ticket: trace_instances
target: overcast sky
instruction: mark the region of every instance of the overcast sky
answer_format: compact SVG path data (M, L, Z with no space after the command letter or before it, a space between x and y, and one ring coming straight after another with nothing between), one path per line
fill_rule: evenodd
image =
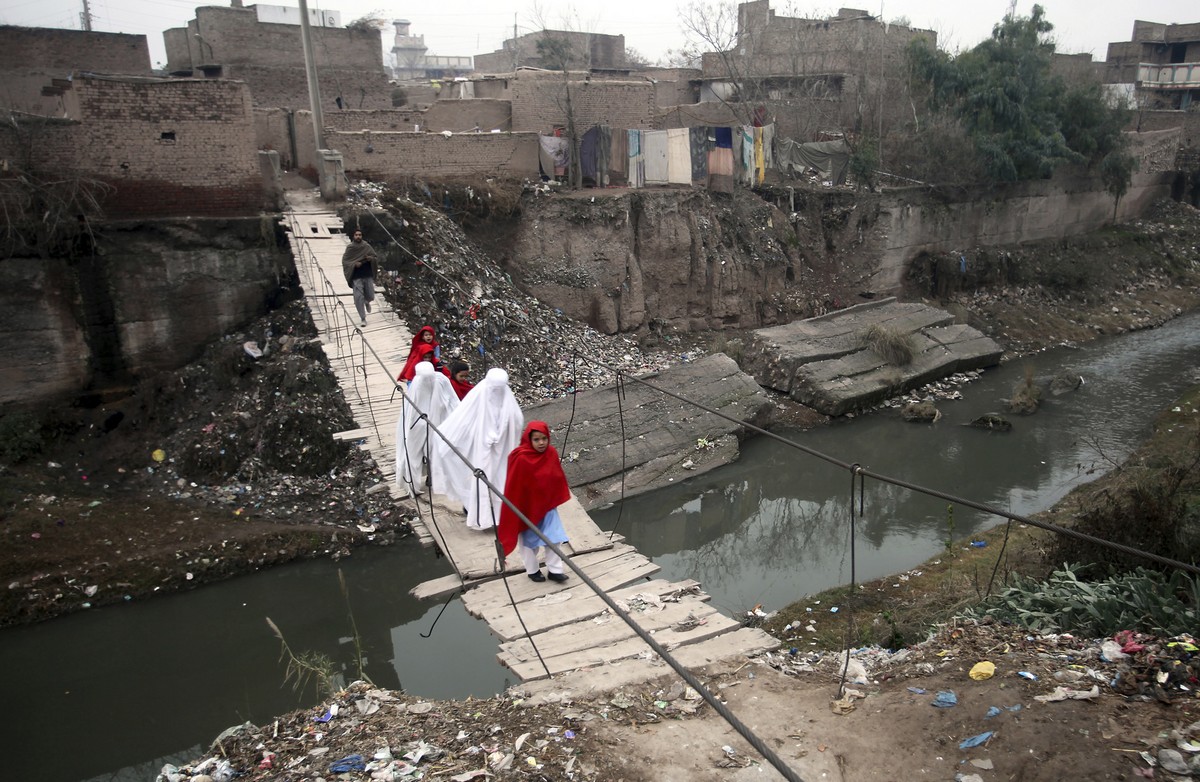
M422 35L431 55L470 56L499 49L504 39L512 37L514 21L521 35L544 26L625 35L626 43L653 62L684 43L679 18L687 4L668 0L605 0L601 2L572 3L561 0L448 0L385 4L385 0L312 0L308 7L340 11L343 24L368 14L411 21L411 34ZM1200 4L1192 0L1042 0L1050 22L1054 24L1059 51L1071 53L1087 52L1103 61L1109 41L1129 40L1135 18L1164 23L1200 23ZM771 8L783 16L824 17L842 5L862 8L889 21L905 16L912 26L937 30L942 48L969 48L985 38L1010 6L1008 0L888 0L883 4L854 0L825 4L773 0ZM95 30L147 35L153 64L165 61L162 30L185 25L194 16L195 0L89 0ZM0 0L0 23L80 29L81 0ZM1019 0L1017 12L1027 16L1034 3ZM390 48L393 29L385 29L385 48ZM299 5L281 0L269 5Z

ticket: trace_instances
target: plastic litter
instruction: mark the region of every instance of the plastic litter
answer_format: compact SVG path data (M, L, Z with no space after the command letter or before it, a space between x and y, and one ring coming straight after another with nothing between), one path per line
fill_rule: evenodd
M979 746L989 740L993 735L994 731L987 731L963 740L959 745L959 749L967 749Z
M978 540L976 541L971 541L969 546L976 548L982 548L987 546L987 540Z
M1101 645L1101 655L1102 659L1110 662L1126 659L1130 656L1122 651L1122 644L1114 640L1106 640Z
M1037 696L1034 699L1040 702L1056 702L1068 700L1094 700L1100 696L1099 687L1094 685L1090 690L1072 690L1061 686L1057 687L1049 694Z
M991 718L997 716L1003 712L999 707L991 706L985 715L985 718Z
M352 754L334 762L330 767L330 773L344 773L352 771L364 771L366 767L366 762L361 754Z
M957 695L952 691L939 691L932 702L933 707L944 708L953 707L957 705Z
M1032 672L1026 671L1021 671L1017 673L1020 677L1030 681L1038 681L1038 676Z
M969 673L970 678L977 681L985 680L991 678L995 672L995 665L988 661L982 661L975 664L971 669Z

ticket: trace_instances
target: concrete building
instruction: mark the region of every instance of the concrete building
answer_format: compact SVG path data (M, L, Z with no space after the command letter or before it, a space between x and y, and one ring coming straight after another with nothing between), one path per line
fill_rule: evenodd
M174 76L237 79L249 85L255 105L296 109L309 107L298 11L294 8L254 5L245 7L201 6L186 27L168 29L163 33L167 54L167 69ZM383 63L381 34L378 29L339 26L340 18L336 12L310 11L314 50L323 107L328 111L344 108L366 109L391 107L390 87Z
M560 65L544 57L545 43L551 43L562 50L567 57L567 66L572 70L605 69L617 69L626 67L624 36L554 30L542 30L504 41L501 49L490 53L475 55L474 62L476 71L482 73L510 73L521 67L550 68L559 69ZM543 43L541 52L538 44Z
M446 56L428 55L423 35L419 36L410 34L408 20L399 19L393 21L395 32L394 42L391 50L393 77L400 81L453 78L467 75L473 71L473 62L471 57Z
M1135 20L1131 40L1109 43L1106 60L1103 66L1103 82L1114 85L1127 85L1125 92L1131 96L1136 107L1143 109L1193 110L1200 102L1200 23L1168 24Z

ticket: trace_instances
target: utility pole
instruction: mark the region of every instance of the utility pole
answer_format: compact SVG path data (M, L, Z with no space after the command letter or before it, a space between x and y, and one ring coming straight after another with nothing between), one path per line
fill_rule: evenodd
M515 74L518 67L519 59L518 31L517 22L517 15L514 11L513 40L513 70Z
M89 0L83 0L83 10L80 14L80 18L82 30L92 32L92 16L90 9Z
M315 63L309 18L307 0L299 0L302 46L308 84L311 111L318 156L324 147L323 129L324 125L321 105L319 85Z

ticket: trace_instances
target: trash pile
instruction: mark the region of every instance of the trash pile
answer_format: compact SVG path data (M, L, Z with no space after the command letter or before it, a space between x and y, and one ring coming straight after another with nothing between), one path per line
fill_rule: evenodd
M990 706L980 717L981 726L988 720L1035 706L1048 708L1065 701L1095 701L1102 697L1119 697L1126 701L1178 707L1181 718L1193 710L1200 688L1200 647L1191 635L1161 638L1126 630L1104 639L1084 639L1068 634L1031 634L1022 628L988 621L959 622L943 627L924 643L894 651L874 646L842 651L802 651L794 646L762 655L767 665L788 675L816 674L843 682L843 697L830 705L836 715L854 710L853 700L870 697L863 690L889 681L941 677L967 670L962 687L994 678L1005 680L1001 692L1011 693L1004 702ZM1140 741L1151 748L1138 753L1146 772L1157 767L1176 775L1200 774L1200 721L1187 720L1188 725ZM959 707L959 694L952 690L929 691L919 686L908 686L908 692L936 708L949 709ZM995 728L964 739L958 746L963 750L987 745L1003 733Z
M239 780L342 778L397 782L422 779L443 779L459 782L482 780L570 779L582 782L614 778L604 766L609 750L599 744L589 727L597 723L639 724L696 712L702 705L700 694L680 682L662 691L619 692L595 701L531 705L518 692L462 701L428 701L358 681L317 706L290 713L260 727L247 722L224 731L212 744L208 757L183 766L165 764L155 782L229 782Z
M458 225L443 213L396 194L383 185L360 182L351 190L351 211L342 218L368 225L377 220L382 229L390 222L403 227L386 231L394 240L382 265L394 274L385 280L384 295L413 329L426 325L435 326L442 349L442 360L461 359L471 365L471 378L480 379L489 367L500 366L509 372L511 387L521 404L561 397L574 391L615 383L615 370L636 375L654 372L707 355L707 351L680 335L663 335L663 341L674 349L645 352L631 336L605 335L520 292L508 277L494 262L469 242ZM389 215L362 214L363 209L387 208Z
M160 379L146 401L153 424L162 434L151 464L145 468L146 478L172 500L195 500L227 508L235 515L284 521L303 520L370 534L408 530L402 515L393 508L388 491L370 490L382 485L382 475L373 460L351 443L333 440L332 434L356 427L315 336L304 302L293 302L255 321L245 331L229 334L206 350L199 360Z

